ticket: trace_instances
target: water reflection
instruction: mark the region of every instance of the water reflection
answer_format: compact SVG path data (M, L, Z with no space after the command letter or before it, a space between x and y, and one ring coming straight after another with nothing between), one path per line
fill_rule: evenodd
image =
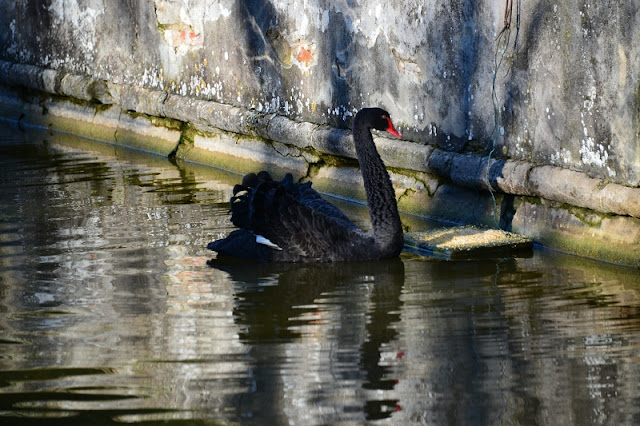
M556 264L555 256L536 256L532 258L501 262L466 262L462 264L423 262L408 262L406 283L409 290L404 294L403 328L408 345L405 370L411 373L400 380L398 390L409 395L417 389L425 389L430 397L416 400L411 405L414 413L402 413L404 419L438 423L454 422L492 424L508 421L521 424L582 424L625 423L632 417L637 420L636 392L629 387L629 377L638 378L638 309L640 298L637 276L633 271L618 269L567 256ZM431 284L425 283L424 276L434 277ZM618 323L624 323L624 333L616 327ZM621 292L620 282L628 283ZM454 276L451 268L458 265ZM606 275L608 283L600 281Z
M640 376L640 285L637 271L541 251L530 258L449 262L405 254L395 261L322 265L260 265L212 260L205 243L230 232L227 201L237 176L139 154L66 136L6 130L0 142L0 419L15 423L207 422L255 424L503 424L640 424L640 404L637 387ZM359 223L366 216L360 207L346 206Z
M251 346L251 354L254 358L254 392L263 394L271 400L256 399L257 406L251 408L250 412L259 412L267 419L301 418L310 421L331 413L326 419L330 424L340 418L341 412L332 408L337 399L353 412L364 412L368 420L389 417L398 406L396 399L381 399L379 395L394 388L396 381L390 374L389 368L382 364L381 349L396 338L397 332L390 326L399 320L400 296L404 278L404 263L399 259L375 262L336 264L284 265L251 265L246 262L221 259L208 262L211 266L229 273L235 288L234 319L241 328L240 339ZM316 401L313 406L281 405L281 401L307 401ZM348 398L343 393L345 388L355 386L361 388L360 392ZM264 413L264 403L274 412ZM304 380L310 376L314 379L309 382ZM329 347L325 342L334 342Z

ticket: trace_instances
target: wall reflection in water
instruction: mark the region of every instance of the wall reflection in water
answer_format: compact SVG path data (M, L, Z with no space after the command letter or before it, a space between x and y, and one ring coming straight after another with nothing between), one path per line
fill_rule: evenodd
M71 137L7 129L0 144L0 418L16 421L73 423L196 419L253 424L419 423L622 424L640 423L637 384L640 378L640 283L636 271L542 251L527 259L448 262L406 254L393 261L323 265L264 265L211 259L205 243L230 232L227 201L237 176L191 165L178 164ZM351 205L348 212L360 222L367 212Z

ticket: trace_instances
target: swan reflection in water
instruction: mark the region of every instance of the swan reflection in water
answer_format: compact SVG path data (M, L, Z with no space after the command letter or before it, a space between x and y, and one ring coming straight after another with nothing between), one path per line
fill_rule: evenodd
M404 282L404 263L399 259L365 262L297 264L285 263L256 263L251 261L219 257L208 262L210 266L228 273L235 289L234 321L240 326L240 341L251 346L253 385L252 395L244 399L243 412L260 413L260 417L283 420L304 415L291 410L309 410L320 416L336 407L336 401L364 414L367 419L386 418L401 407L391 393L397 381L393 376L393 366L387 360L403 354L396 346L397 332L393 325L400 320L401 294ZM354 381L359 382L362 392L346 397L339 390L353 385ZM315 407L298 407L286 401L314 401ZM336 421L335 413L325 420Z

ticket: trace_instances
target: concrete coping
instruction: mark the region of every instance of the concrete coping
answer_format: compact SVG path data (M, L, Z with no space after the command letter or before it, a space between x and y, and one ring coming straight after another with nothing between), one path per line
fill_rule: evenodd
M0 60L0 80L7 86L24 88L98 104L118 106L122 111L131 111L153 117L162 117L190 123L200 131L223 131L259 137L304 149L312 149L320 153L349 158L356 158L350 131L307 122L299 122L275 114L267 115L232 105L180 96L162 91L142 88L30 65L12 63ZM455 184L480 190L488 190L523 196L531 196L590 209L601 213L640 217L640 188L627 186L591 177L584 173L549 165L537 165L519 160L499 159L445 151L430 145L377 137L376 141L381 157L389 167L434 174L450 180Z

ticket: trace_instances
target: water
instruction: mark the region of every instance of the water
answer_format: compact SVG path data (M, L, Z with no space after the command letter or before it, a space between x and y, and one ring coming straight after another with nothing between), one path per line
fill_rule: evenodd
M258 265L234 262L207 266L206 242L230 232L227 201L237 176L193 165L173 164L163 159L77 138L3 127L0 147L0 423L4 424L119 424L126 423L219 424L636 424L640 423L640 282L638 271L540 250L532 258L451 262L405 253L396 261L323 265ZM363 222L364 212L360 207L347 205L348 213ZM426 225L409 216L403 220L415 229Z

